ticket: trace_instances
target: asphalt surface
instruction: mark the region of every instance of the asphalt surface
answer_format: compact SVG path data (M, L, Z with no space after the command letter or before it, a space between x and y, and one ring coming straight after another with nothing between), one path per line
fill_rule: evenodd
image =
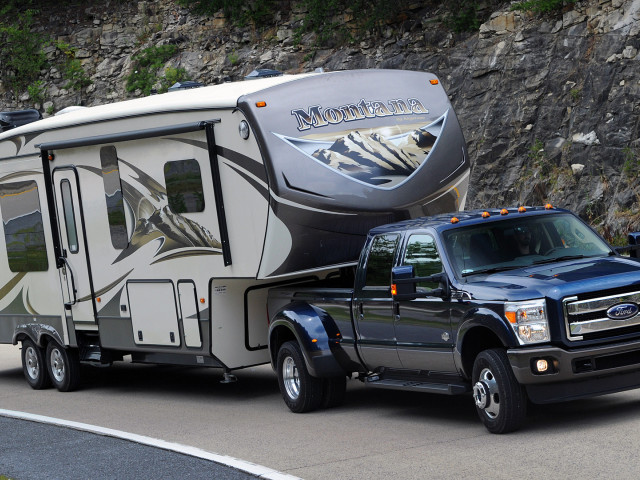
M129 441L58 426L0 416L0 474L15 480L77 480L100 479L168 479L199 480L207 478L219 480L246 480L258 477L214 462Z

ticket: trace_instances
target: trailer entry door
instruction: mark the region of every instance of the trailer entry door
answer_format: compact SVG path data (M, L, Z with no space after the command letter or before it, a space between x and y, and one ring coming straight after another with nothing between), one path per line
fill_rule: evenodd
M96 318L93 287L91 281L88 248L85 238L85 225L80 191L78 187L77 173L73 167L56 168L53 173L54 192L60 235L62 263L59 270L64 293L65 309L72 316L74 323L95 323Z

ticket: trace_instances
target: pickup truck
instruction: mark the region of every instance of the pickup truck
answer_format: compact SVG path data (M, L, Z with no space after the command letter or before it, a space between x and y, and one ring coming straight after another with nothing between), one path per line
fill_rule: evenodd
M446 394L469 394L484 425L492 433L514 432L525 420L527 403L551 403L640 387L640 265L631 246L632 256L622 256L585 223L569 211L548 206L526 207L467 212L419 218L371 229L356 267L342 269L339 275L313 283L272 289L268 297L270 354L285 404L295 413L342 404L345 396L346 378L354 374L368 386ZM640 234L629 234L629 243L640 243Z

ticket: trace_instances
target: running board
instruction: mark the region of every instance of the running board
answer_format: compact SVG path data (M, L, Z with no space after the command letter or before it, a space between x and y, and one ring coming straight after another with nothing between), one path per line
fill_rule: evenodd
M381 379L376 375L365 378L365 384L369 386L381 388L410 391L419 391L429 393L437 393L441 394L454 395L466 393L470 391L469 385L463 384L432 383L426 382L412 381L393 379Z

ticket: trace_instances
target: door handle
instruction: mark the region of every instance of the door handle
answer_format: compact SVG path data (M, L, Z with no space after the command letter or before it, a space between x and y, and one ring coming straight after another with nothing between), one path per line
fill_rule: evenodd
M394 314L398 320L400 317L400 306L399 302L394 302L394 306L393 308Z
M67 302L64 304L67 309L71 309L69 308L77 303L77 290L75 284L73 272L70 265L65 257L60 256L58 260L62 265L65 269L68 274L71 281L71 288L73 295L73 301Z

